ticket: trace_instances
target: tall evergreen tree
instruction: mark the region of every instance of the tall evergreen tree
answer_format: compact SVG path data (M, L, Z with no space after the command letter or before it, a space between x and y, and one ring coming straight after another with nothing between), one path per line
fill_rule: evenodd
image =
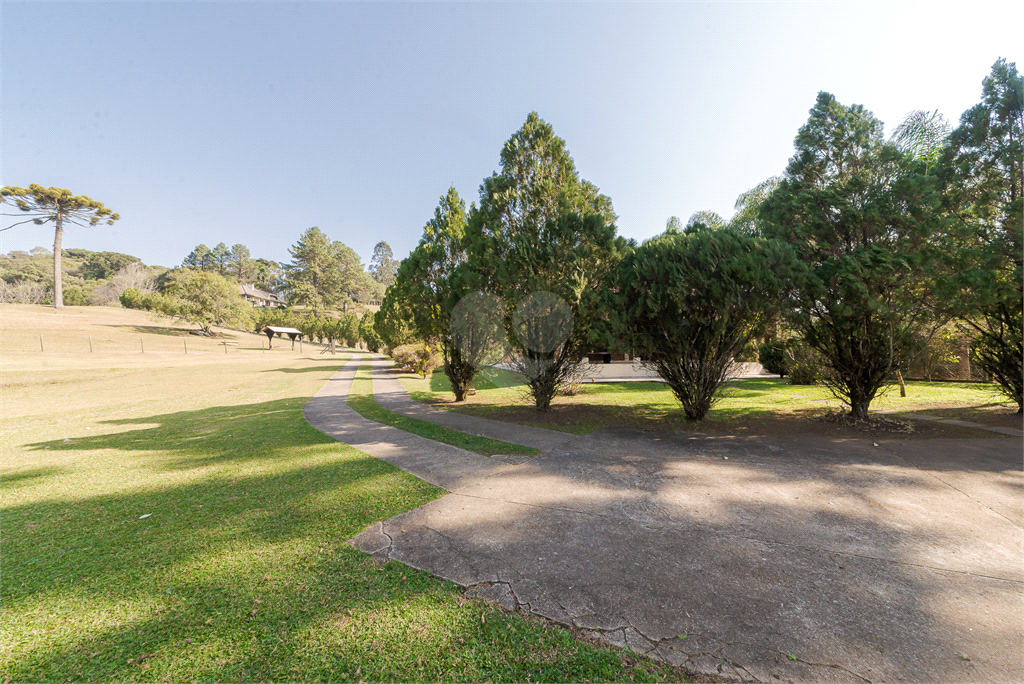
M357 254L349 247L340 242L333 242L317 227L312 227L305 232L296 244L289 251L293 259L292 264L284 265L289 303L309 306L315 315L340 304L346 312L352 296L364 288L368 277Z
M398 262L394 259L394 255L391 247L384 241L379 241L375 247L368 270L372 278L386 288L393 284L395 280L398 267Z
M959 275L953 279L959 315L977 332L976 352L979 365L998 382L1010 399L1017 403L1019 412L1024 412L1024 335L1022 331L1024 300L1024 144L1024 81L1014 64L1000 58L983 82L982 101L961 115L959 126L952 132L945 155L939 164L939 174L945 182L945 203L961 229Z
M488 340L480 338L476 319L464 318L452 326L452 314L464 294L468 292L466 274L458 272L466 260L464 241L466 224L465 205L454 188L450 188L445 196L441 197L433 219L427 223L418 246L400 263L394 287L395 296L403 299L411 315L418 337L441 345L445 372L450 381L456 401L463 401L475 374L483 360Z
M810 275L792 303L790 323L802 332L807 343L823 355L826 365L825 381L836 396L848 403L855 419L867 419L870 403L915 349L917 333L934 312L934 281L942 258L938 243L941 225L935 179L925 175L923 166L883 139L882 123L860 105L844 107L832 95L822 92L796 139L796 151L781 182L761 208L764 234L790 243L810 268Z
M335 246L318 227L311 227L300 237L295 246L288 250L294 262L285 266L286 279L289 304L308 305L316 315L332 306L340 295L341 277L337 266Z
M514 345L520 368L528 377L530 391L539 410L547 410L554 393L576 372L582 352L597 338L594 327L602 316L596 301L623 243L615 240L615 216L610 199L589 182L580 179L563 140L554 135L552 127L534 112L506 143L501 154L501 170L482 181L479 209L471 209L467 234L467 249L471 267L479 277L480 288L504 300L509 307L505 314L509 343ZM549 344L522 340L525 308L533 311L537 323L552 322L553 330L568 322L566 338L551 349ZM564 301L569 310L563 313L545 291ZM518 325L514 319L517 308L520 312Z
M211 269L211 250L204 244L198 244L183 260L182 267L202 271L206 271Z

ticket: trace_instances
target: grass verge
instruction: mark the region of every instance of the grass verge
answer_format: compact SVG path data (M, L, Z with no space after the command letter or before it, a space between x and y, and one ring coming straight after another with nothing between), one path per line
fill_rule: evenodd
M540 453L538 449L465 433L396 413L382 407L374 400L372 386L372 368L367 365L359 368L354 379L347 402L349 406L365 418L409 432L423 437L487 456L498 454L517 454L534 456Z
M796 386L778 378L754 378L726 383L720 400L702 423L689 423L670 388L665 383L649 382L599 383L583 385L577 396L555 396L550 412L536 412L524 389L522 379L512 372L487 368L473 381L478 393L455 405L447 378L440 371L425 379L411 373L399 376L411 397L433 406L472 415L583 435L605 427L695 431L726 434L805 434L856 435L872 429L821 420L827 414L843 407L824 386ZM895 388L872 402L875 409L959 418L989 425L1021 428L1021 420L994 385L975 383L932 383L913 381L907 383L907 397L901 397ZM914 421L912 434L894 435L899 438L960 437L996 437L994 432Z
M382 566L344 542L369 525L430 501L445 492L321 434L305 422L301 408L339 366L310 356L261 354L191 354L173 358L149 355L4 358L4 448L0 454L3 580L0 590L0 670L5 681L584 681L655 681L678 678L677 671L625 652L600 648L535 619L464 600L457 586L394 562Z

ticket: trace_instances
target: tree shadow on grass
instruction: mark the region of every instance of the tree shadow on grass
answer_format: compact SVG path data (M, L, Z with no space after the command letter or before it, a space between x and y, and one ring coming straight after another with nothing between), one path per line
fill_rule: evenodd
M202 474L188 483L159 487L158 479L143 483L145 491L78 497L73 494L4 509L4 614L9 648L4 656L4 676L26 681L115 680L235 681L250 680L521 680L531 673L534 679L626 679L632 669L622 666L620 656L573 642L566 633L548 633L517 617L492 613L486 622L480 619L482 607L463 610L458 587L393 562L382 566L344 542L367 526L432 500L444 491L344 445L320 447L302 464L276 472ZM522 646L491 646L502 640L536 641L545 637L550 643L536 652L537 662L519 662ZM577 677L561 666L598 664ZM573 649L588 651L574 658Z
M181 411L160 415L102 421L102 424L121 426L139 425L137 429L108 434L31 443L26 446L32 450L48 449L50 453L104 450L116 450L128 453L157 452L157 456L145 462L148 467L158 470L179 470L219 464L265 463L269 461L294 458L289 449L323 444L336 445L336 441L319 432L305 422L302 411L309 397L297 396L253 404L209 407L192 411Z
M65 472L65 469L57 466L49 466L45 467L32 467L4 473L0 479L0 490L11 490L27 484L31 484L35 481Z
M261 371L263 373L282 373L291 374L315 372L321 372L325 369L323 365L319 365L315 366L309 366L301 368L293 368L285 367L269 369ZM342 359L334 358L329 360L337 364L339 368L347 363L349 359Z

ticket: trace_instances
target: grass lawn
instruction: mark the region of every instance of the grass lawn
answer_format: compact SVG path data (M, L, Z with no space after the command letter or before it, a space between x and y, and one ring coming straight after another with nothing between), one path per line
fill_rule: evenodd
M0 378L3 401L0 473L3 565L0 670L3 681L312 681L655 680L678 678L677 671L625 652L596 647L539 620L463 599L456 586L397 563L379 564L344 542L370 524L428 502L445 492L325 436L305 423L301 408L347 357L232 349L226 354L211 341L207 349L149 351L166 333L144 314L116 309L72 310L66 319L41 307L0 306ZM36 330L69 342L62 351L37 352L20 344ZM111 347L91 353L69 344L100 331ZM146 354L132 348L144 336Z
M459 405L454 402L449 383L442 371L425 380L414 374L403 374L400 379L412 397L437 407L500 420L583 435L604 427L623 427L745 434L860 434L864 429L840 425L824 419L825 414L839 412L843 407L824 386L791 386L785 378L754 378L726 383L721 400L701 424L687 422L680 405L666 384L657 382L594 383L584 385L576 397L556 396L548 413L536 412L519 375L499 369L485 369L473 383L478 392ZM898 387L874 401L871 408L958 418L989 425L1022 428L1015 405L1007 404L994 385L974 383L933 383L908 381L906 399L899 396ZM909 437L994 437L995 432L915 421Z
M374 401L372 382L372 369L368 365L359 367L351 388L347 404L365 418L440 442L488 456L499 454L520 454L533 456L542 453L538 449L456 431L436 424L395 413L382 407Z

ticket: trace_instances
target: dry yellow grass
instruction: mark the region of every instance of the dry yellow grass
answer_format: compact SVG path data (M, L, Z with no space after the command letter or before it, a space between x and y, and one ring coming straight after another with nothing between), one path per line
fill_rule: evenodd
M140 311L113 307L67 307L60 312L50 307L33 305L0 304L0 354L8 355L45 353L63 355L72 355L112 353L123 354L163 352L184 355L186 344L188 353L224 353L224 342L236 343L229 346L228 351L258 351L267 346L267 338L262 335L215 328L218 336L212 339L189 334L196 326ZM285 340L275 340L275 351L290 350L290 343ZM321 350L318 345L312 348L317 353Z

